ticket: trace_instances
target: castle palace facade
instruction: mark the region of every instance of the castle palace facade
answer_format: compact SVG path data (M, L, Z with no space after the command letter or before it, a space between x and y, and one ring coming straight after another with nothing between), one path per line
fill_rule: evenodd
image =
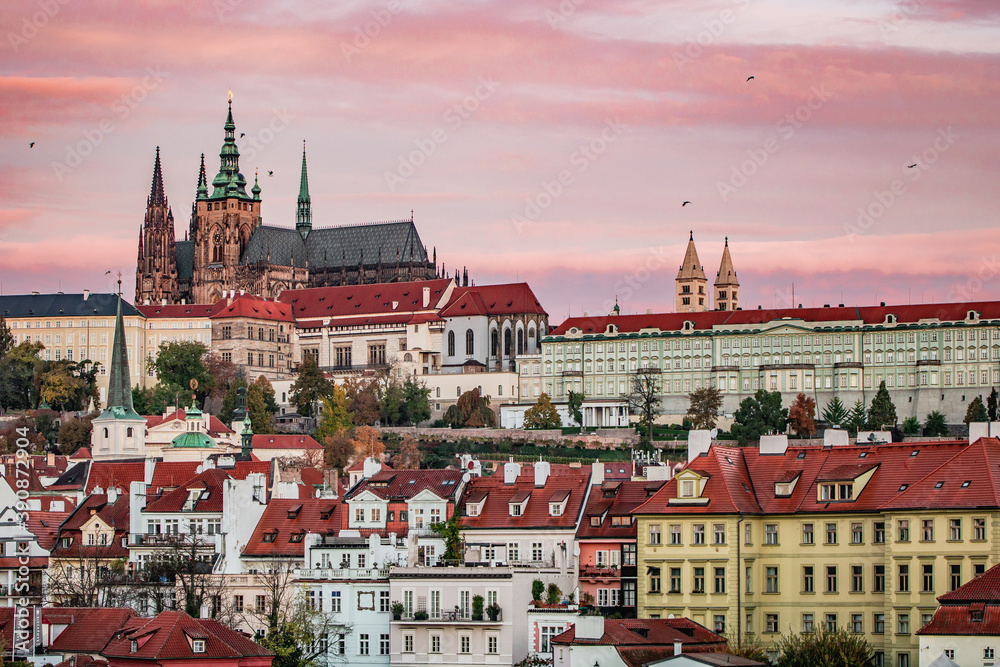
M159 152L157 147L151 190L139 237L135 303L213 303L228 293L242 291L273 300L285 289L434 279L438 276L435 250L431 259L418 234L412 219L324 228L313 228L304 146L295 227L262 225L260 189L257 179L248 193L239 165L239 154L230 99L219 169L209 188L202 154L195 200L192 205L189 229L183 241L176 240L172 213L164 190Z

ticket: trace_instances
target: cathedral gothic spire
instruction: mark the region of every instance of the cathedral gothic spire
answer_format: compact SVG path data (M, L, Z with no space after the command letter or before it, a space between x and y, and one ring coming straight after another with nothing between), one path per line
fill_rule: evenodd
M300 186L297 203L296 227L303 239L307 238L312 226L311 219L311 200L309 195L305 141L303 141L303 149L300 182Z
M147 199L147 210L141 227L136 270L136 303L167 301L172 302L177 296L177 275L174 220L164 188L159 146L157 147L155 157L150 193Z

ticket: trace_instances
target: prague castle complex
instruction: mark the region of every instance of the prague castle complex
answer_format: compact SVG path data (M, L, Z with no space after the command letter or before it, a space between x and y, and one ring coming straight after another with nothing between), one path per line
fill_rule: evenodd
M183 241L176 240L173 216L164 190L159 152L157 148L150 197L139 237L135 303L212 303L237 289L272 299L285 289L432 279L436 277L436 258L430 259L412 219L337 227L313 228L305 149L303 153L300 184L294 228L262 225L261 189L256 177L248 193L246 177L240 172L235 123L230 100L218 174L208 184L203 154L189 227Z

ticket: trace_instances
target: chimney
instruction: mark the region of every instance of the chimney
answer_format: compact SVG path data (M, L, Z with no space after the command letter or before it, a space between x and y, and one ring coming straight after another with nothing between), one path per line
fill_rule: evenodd
M430 303L430 287L423 287L423 308L429 307Z
M603 462L599 461L594 461L592 464L592 470L591 485L597 485L602 484L604 480L604 476L605 466Z
M784 455L788 447L788 440L787 435L763 435L760 439L759 451L760 455Z
M83 299L84 301L88 300L90 295L90 290L86 288L83 292Z
M675 641L673 644L673 656L681 655L683 650L683 643L680 641Z
M578 640L601 640L604 634L604 630L605 620L603 616L585 616L581 615L576 617L575 630L575 638Z
M46 457L46 462L47 466L54 466L56 462L56 455L53 451L48 451Z
M117 502L118 498L118 491L117 487L109 486L107 493L107 500L108 504L113 504Z
M515 463L512 460L504 465L504 484L508 485L516 483L517 479L520 475L521 467L519 463Z
M161 300L161 306L165 306L166 304L166 299L164 298L162 299Z
M550 464L546 461L540 459L538 462L534 464L534 470L535 488L544 487L545 484L550 474Z

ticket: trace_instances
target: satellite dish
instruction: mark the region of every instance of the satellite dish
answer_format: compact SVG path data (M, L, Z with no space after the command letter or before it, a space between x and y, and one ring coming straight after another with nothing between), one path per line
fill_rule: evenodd
M710 432L710 436L713 440L714 439L716 438L718 434L718 430L717 428L713 428Z

